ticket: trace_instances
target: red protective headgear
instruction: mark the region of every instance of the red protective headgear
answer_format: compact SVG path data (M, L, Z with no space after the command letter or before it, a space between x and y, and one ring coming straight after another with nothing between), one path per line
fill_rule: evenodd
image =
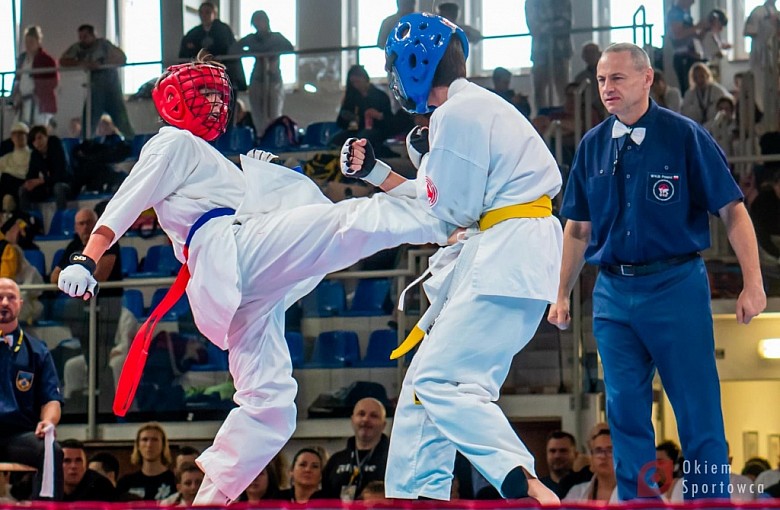
M212 141L225 132L228 122L231 93L231 85L224 67L210 63L197 62L170 66L157 82L152 92L152 96L156 109L164 121L173 126L186 130L207 141Z

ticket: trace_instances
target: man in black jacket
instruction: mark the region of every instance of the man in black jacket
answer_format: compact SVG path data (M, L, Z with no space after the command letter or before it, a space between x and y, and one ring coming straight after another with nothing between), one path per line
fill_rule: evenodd
M355 500L370 481L384 481L389 443L389 439L383 432L386 425L386 409L381 402L373 398L365 398L358 401L354 407L351 421L355 436L348 439L346 449L332 454L323 471L322 488L323 496L327 498L339 498L345 501Z
M104 501L111 502L116 500L116 491L114 485L107 478L93 470L87 468L87 459L83 443L77 440L71 439L60 442L63 453L64 501Z

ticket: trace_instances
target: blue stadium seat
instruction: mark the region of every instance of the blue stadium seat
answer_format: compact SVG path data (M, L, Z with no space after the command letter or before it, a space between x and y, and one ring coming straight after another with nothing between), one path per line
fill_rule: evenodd
M346 294L344 286L342 282L338 280L323 280L312 292L303 298L302 303L303 317L328 317L341 315L346 308Z
M47 234L44 236L39 236L39 239L59 239L70 238L74 233L75 216L77 212L77 208L69 208L71 209L56 210L52 218Z
M143 147L148 140L152 138L156 133L146 133L144 134L136 134L133 139L131 143L131 152L130 156L128 156L127 160L137 160Z
M121 269L123 278L126 277L130 274L138 272L138 253L136 248L131 246L120 246Z
M65 156L67 170L71 176L73 173L73 153L75 149L82 141L78 138L73 138L67 137L65 138L61 138L61 142Z
M142 291L138 289L125 289L122 296L123 301L122 304L126 308L139 320L145 316L144 309L144 300Z
M307 127L302 141L302 149L310 150L314 148L327 148L330 140L340 129L336 122L314 122Z
M303 366L305 361L304 346L304 342L302 334L297 332L285 332L285 337L291 357L293 368L299 368Z
M28 262L34 267L38 270L42 277L45 277L46 273L45 266L45 257L42 251L35 249L24 249L24 255Z
M190 307L186 293L182 297L169 311L163 318L163 320L176 320L185 316L190 313ZM150 314L154 310L164 297L168 290L167 288L158 288L153 294L149 310Z
M356 366L360 360L360 354L359 341L357 333L353 331L336 330L338 331L321 332L316 339L311 362L304 365L308 368L327 368Z
M366 367L392 367L397 366L398 360L390 360L390 354L398 344L398 331L387 329L373 331L370 336L365 356L359 366Z
M61 248L56 250L53 256L51 263L51 271L49 272L53 272L59 261L65 251L64 248Z
M149 247L142 263L141 271L129 274L129 278L142 278L171 276L177 274L182 264L176 259L171 245L157 245Z
M231 128L226 134L217 139L215 146L217 150L226 155L245 154L255 146L255 134L253 129L249 127L237 126Z
M391 285L391 280L387 278L377 278L373 279L361 279L358 283L350 309L343 314L349 316L378 316L387 315L384 306L389 296Z

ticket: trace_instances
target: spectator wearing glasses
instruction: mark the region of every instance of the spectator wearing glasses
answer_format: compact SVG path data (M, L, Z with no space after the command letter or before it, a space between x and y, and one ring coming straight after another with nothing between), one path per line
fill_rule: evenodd
M590 481L578 484L571 488L563 500L567 502L600 501L614 503L618 503L617 488L617 482L613 460L613 450L611 437L608 429L603 429L598 432L591 442L590 454L591 458L591 469L594 475Z

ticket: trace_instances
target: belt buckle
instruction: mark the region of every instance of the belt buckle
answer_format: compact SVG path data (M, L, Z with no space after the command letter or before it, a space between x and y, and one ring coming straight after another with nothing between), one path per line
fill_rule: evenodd
M618 266L620 275L625 276L635 276L635 274L633 266L629 265L624 265L622 264Z

